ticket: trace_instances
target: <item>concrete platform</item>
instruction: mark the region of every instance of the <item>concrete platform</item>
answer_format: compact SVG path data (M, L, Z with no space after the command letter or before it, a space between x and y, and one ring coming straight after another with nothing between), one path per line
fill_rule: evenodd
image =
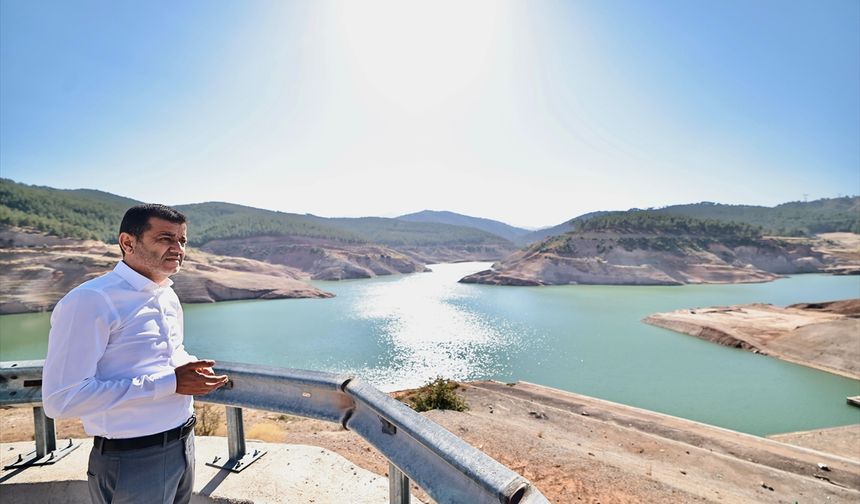
M196 441L196 473L193 503L311 503L315 504L368 503L389 503L388 479L358 467L334 452L313 446L247 442L247 451L264 450L269 452L242 472L233 473L204 465L218 456L227 457L227 439L222 437L198 437ZM81 446L64 458L52 465L0 471L0 500L5 504L27 504L37 502L89 504L86 477L86 467L92 439L76 440ZM34 450L34 442L0 443L0 462L4 466L15 461L19 454L25 455ZM65 446L69 441L58 440L58 446ZM412 502L421 502L413 496Z

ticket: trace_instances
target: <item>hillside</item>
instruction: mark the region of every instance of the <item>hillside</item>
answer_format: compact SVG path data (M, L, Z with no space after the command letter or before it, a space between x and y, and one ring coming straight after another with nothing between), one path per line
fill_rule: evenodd
M608 214L647 212L702 219L741 223L762 228L765 234L780 236L810 236L823 233L838 232L860 233L860 196L814 200L810 202L791 202L771 207L747 205L731 205L709 202L675 205L649 210L633 209L623 212L597 211L583 214L558 225L534 231L522 237L524 243L534 243L550 237L575 231L577 223Z
M499 221L483 218L473 217L447 211L439 211L425 210L423 211L399 216L397 219L412 222L421 222L447 224L472 228L481 230L503 238L511 242L519 244L529 243L522 240L524 236L531 234L529 230L512 226Z
M0 314L19 313L50 310L65 293L85 281L110 271L120 259L119 247L94 240L81 240L51 237L35 231L0 224ZM183 303L194 303L249 299L305 298L325 298L333 295L306 283L300 271L285 267L242 258L217 256L189 248L187 259L181 272L174 277L174 289Z
M576 222L572 232L552 237L517 252L497 263L492 268L463 278L460 282L518 285L596 284L675 285L693 283L734 283L771 281L783 274L820 271L828 266L825 256L808 244L764 238L761 229L745 224L683 217L642 211L611 213Z
M744 205L729 205L707 202L693 204L668 206L653 211L659 213L696 218L738 222L762 227L767 234L783 236L810 236L815 234L833 232L845 232L860 233L860 196L814 200L810 202L791 202L772 207L767 207Z
M310 239L319 239L342 243L367 243L369 239L342 227L329 224L326 219L313 216L278 212L222 202L208 202L199 204L177 205L173 207L185 215L193 226L189 238L191 246L202 246L211 241L238 238L245 238L261 236L285 236Z
M45 187L20 184L7 179L0 178L0 224L33 228L48 234L62 238L89 239L115 243L118 225L126 209L139 202L99 191L89 190L61 190Z
M402 273L411 273L428 271L423 263L406 254L382 245L360 244L351 245L327 241L312 241L287 237L277 237L258 236L241 239L211 240L200 248L204 251L224 256L242 257L290 267L302 272L305 277L314 280L337 280L363 278Z
M576 223L610 213L606 211L597 211L581 215L558 225L533 231L522 237L522 241L527 244L538 242L550 237L564 234L575 230Z
M496 260L516 250L513 244L501 237L473 228L438 223L412 222L381 218L329 218L272 211L222 202L209 202L174 206L188 217L190 227L189 244L212 253L255 259L300 269L306 278L327 279L366 278L379 275L425 271L424 262L475 260ZM7 179L0 179L0 224L33 229L58 238L87 239L115 244L118 224L127 208L141 202L95 190L65 190L21 184Z
M352 244L372 244L418 246L463 245L511 245L507 240L485 231L456 225L427 222L406 222L396 219L372 217L362 218L329 218L280 212L221 202L208 202L173 206L186 215L193 228L188 240L191 246L201 246L213 240L267 236L278 236ZM60 237L101 240L111 244L116 242L116 229L125 210L139 201L94 190L65 190L22 184L6 179L0 179L0 223L16 226L30 227Z

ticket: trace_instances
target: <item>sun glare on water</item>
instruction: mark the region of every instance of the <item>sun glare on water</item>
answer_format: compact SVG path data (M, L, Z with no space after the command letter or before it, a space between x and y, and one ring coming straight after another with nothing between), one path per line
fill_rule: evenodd
M380 338L387 339L392 361L383 367L355 370L358 375L364 376L383 390L390 390L417 387L438 376L460 380L497 374L506 364L495 359L497 353L517 344L516 332L468 307L469 300L478 294L471 286L456 283L463 274L463 265L435 265L433 273L406 276L391 282L368 284L355 306L355 318L382 321ZM440 282L437 276L451 276L450 281Z

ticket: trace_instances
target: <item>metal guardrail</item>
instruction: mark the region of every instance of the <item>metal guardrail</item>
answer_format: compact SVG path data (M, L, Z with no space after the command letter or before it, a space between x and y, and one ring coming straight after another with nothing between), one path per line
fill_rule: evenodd
M360 435L384 455L389 461L390 503L409 504L409 479L416 483L439 504L469 503L538 504L549 502L529 481L443 428L363 381L348 375L232 363L222 363L216 367L216 373L230 375L229 385L199 399L205 402L227 405L229 465L248 465L263 453L246 454L241 409L245 407L295 415L338 423ZM41 378L43 361L0 362L0 406L30 404L36 407L41 403ZM50 432L36 439L36 452L44 456L56 442L51 421ZM34 410L37 426L39 413Z

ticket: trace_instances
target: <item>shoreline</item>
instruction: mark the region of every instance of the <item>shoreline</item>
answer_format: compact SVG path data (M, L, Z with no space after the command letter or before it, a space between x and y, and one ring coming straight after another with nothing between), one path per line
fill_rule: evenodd
M248 293L238 297L222 297L215 299L210 296L180 300L184 304L209 304L239 301L246 301L284 299L326 299L334 297L334 294L318 289L329 283L339 283L354 280L367 280L366 277L346 280L319 280L299 281L288 279L305 285L296 287L290 286L294 291L280 292L273 292L271 288L267 290L261 289L254 291L247 289ZM0 316L40 313L50 313L56 303L67 291L57 295L55 301L38 304L16 305L0 300ZM563 287L573 285L587 286L632 287L678 287L684 285L678 284L655 285L630 283L620 283L618 284L572 284L556 285L534 284L494 284L498 287ZM713 283L698 285L719 285L734 284L767 283L780 280L792 276L820 275L835 276L847 276L829 272L812 272L808 273L798 273L781 277L771 280L748 282ZM233 295L243 290L244 286L239 288L226 287L222 292L228 292L232 290ZM485 262L486 261L466 261L427 264L428 267L437 264L455 264L465 262ZM400 273L381 277L407 275L416 273ZM110 271L106 266L103 272ZM853 272L850 276L856 276Z
M796 304L784 308L762 303L685 309L653 314L643 319L645 323L730 347L739 348L860 381L860 299L847 300Z

